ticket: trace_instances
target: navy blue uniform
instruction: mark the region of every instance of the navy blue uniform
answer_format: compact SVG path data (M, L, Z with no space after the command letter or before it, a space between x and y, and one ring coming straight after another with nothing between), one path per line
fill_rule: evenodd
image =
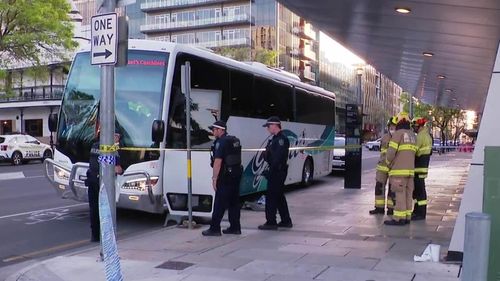
M89 164L89 168L87 171L87 178L85 182L88 188L88 199L90 212L91 232L91 241L100 241L100 231L99 208L99 204L98 200L99 196L99 164L98 160L99 154L99 141L92 143L90 154Z
M278 210L281 218L281 222L286 224L291 223L291 220L284 192L284 183L287 176L288 166L287 164L289 148L289 140L281 131L269 140L264 157L269 166L266 176L268 183L266 194L266 207L265 205L266 221L266 225L277 225L276 216Z
M85 184L88 188L88 198L90 214L91 232L91 241L100 241L100 230L99 207L99 193L100 189L99 182L99 175L100 165L98 159L100 154L99 149L100 144L98 140L92 144L90 152L89 164L89 168L86 174L87 178ZM116 160L116 165L119 165L119 157L118 153L115 154Z
M228 216L231 230L239 231L241 230L240 221L240 212L239 189L242 172L241 159L241 146L238 138L225 134L224 135L215 140L211 148L213 160L217 158L222 159L222 164L221 169L217 177L214 207L210 229L215 232L220 232L220 224L226 209L228 209Z

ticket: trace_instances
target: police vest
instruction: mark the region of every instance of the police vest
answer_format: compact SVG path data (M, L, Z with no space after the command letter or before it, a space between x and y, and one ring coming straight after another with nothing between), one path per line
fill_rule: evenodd
M224 169L228 172L233 172L229 170L231 170L235 168L240 168L241 166L241 146L240 141L237 137L229 135L227 135L223 138L225 138L227 147L226 148L226 153L224 158L223 159L223 163Z

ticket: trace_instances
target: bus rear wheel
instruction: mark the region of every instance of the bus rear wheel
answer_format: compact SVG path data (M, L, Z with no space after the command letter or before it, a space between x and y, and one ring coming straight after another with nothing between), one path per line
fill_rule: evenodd
M304 186L310 186L313 180L313 174L314 170L313 163L311 158L307 158L305 162L304 163L302 174L302 178L301 185Z

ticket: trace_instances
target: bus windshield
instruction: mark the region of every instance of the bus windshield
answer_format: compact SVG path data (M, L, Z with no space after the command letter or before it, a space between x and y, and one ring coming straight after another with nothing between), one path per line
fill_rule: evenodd
M152 147L151 132L151 125L154 119L161 119L162 103L168 58L168 54L163 52L137 51L131 50L128 55L128 66L115 68L115 128L121 135L120 147ZM98 114L100 94L100 68L90 64L90 53L80 53L75 57L64 93L60 114L57 138L57 148L64 154L70 158L72 162L88 162L90 147L94 139ZM156 157L142 151L121 151L122 165L126 167L135 162L145 161Z

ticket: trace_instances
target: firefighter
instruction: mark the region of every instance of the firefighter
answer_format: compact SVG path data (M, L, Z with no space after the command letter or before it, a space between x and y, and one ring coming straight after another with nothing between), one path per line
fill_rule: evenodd
M432 151L432 139L428 129L425 125L427 121L425 118L417 117L413 119L413 127L416 134L417 132L416 143L415 172L414 183L415 188L413 194L413 198L415 201L414 210L412 216L412 220L423 220L426 218L427 202L427 196L425 186L425 178L427 177L430 158Z
M241 155L241 147L240 140L233 136L227 135L227 130L226 123L222 121L216 121L209 127L216 138L211 149L212 155L210 164L213 170L212 182L212 186L215 192L214 208L210 228L202 232L202 236L221 236L220 224L226 209L228 210L228 217L230 224L229 228L223 230L222 233L227 234L241 235L240 216L240 210L239 187L242 174Z
M395 132L397 116L392 116L387 123L388 132L382 137L380 146L381 150L379 160L376 169L375 199L375 209L369 211L370 214L384 214L385 212L386 202L387 204L387 215L393 215L393 195L390 188L387 197L387 203L386 200L386 192L385 188L387 183L389 169L386 164L386 154L390 139L393 133Z
M412 213L413 202L412 198L414 186L414 170L416 146L416 137L411 128L411 124L410 119L407 113L401 112L397 117L396 131L391 138L386 155L386 162L389 169L389 183L393 192L395 193L395 205L392 219L385 221L384 224L389 225L395 225L402 226L410 222Z

